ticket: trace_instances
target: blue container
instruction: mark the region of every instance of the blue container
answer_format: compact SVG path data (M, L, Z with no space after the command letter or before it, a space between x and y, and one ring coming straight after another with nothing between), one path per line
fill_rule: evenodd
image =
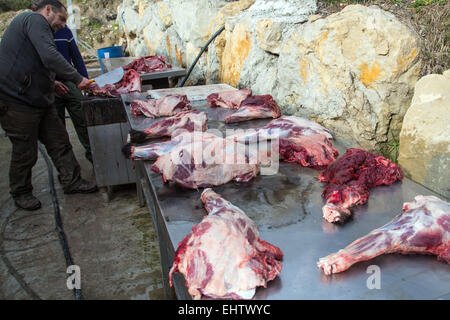
M110 58L115 58L122 57L124 56L122 46L114 46L112 47L108 47L100 49L97 50L98 57L102 73L105 73L106 70L105 70L103 65L101 59L109 57Z

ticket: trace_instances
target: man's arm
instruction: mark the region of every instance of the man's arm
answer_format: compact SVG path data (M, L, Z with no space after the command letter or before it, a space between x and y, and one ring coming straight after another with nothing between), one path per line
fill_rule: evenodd
M70 29L68 27L69 35L70 33L69 51L70 56L73 63L78 72L85 77L88 78L88 75L86 67L76 42Z
M75 68L70 65L58 51L53 39L53 35L52 30L45 18L37 14L31 14L27 20L24 27L30 40L38 53L44 66L57 74L59 78L71 81L78 85L82 82L83 76L79 74Z

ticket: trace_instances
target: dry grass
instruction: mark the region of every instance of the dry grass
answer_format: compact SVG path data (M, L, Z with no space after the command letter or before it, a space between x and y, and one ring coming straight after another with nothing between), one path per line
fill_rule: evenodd
M448 0L369 0L365 1L345 0L340 1L334 0L318 0L318 13L325 16L339 11L346 5L356 3L367 6L376 5L383 9L392 13L403 23L410 27L421 39L422 50L421 51L421 57L424 62L420 76L422 76L433 73L441 74L450 67L450 4Z

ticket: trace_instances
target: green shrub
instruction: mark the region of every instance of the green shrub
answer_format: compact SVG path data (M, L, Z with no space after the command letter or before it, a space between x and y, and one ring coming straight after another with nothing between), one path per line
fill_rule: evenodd
M31 1L29 0L0 0L0 12L12 11L16 11L25 9L29 9Z

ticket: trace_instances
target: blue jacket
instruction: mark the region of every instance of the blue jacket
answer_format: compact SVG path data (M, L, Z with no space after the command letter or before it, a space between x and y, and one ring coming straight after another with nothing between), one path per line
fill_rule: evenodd
M54 40L58 50L64 57L67 61L75 67L80 74L87 78L88 78L88 75L86 67L82 58L76 42L70 29L66 26L58 31L54 34Z

